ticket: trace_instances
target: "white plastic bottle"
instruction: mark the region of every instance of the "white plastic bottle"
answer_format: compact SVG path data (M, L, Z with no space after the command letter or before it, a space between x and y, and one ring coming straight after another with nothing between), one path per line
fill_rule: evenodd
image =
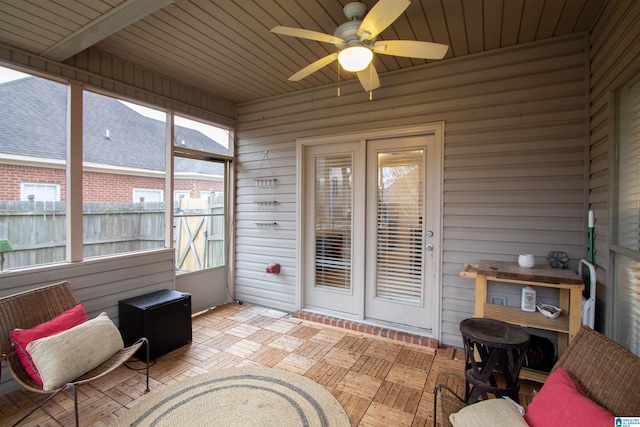
M536 291L529 284L522 289L522 293L521 308L523 311L534 312L536 311Z

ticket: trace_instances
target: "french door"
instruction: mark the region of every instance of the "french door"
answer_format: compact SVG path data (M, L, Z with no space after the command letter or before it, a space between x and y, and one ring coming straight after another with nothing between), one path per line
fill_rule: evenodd
M428 329L433 328L430 313L435 307L431 290L437 283L432 273L438 268L433 264L436 236L436 221L432 213L427 211L427 200L431 200L426 188L427 166L430 140L435 138L423 135L410 137L386 139L368 142L367 150L366 269L365 313L368 318Z
M335 313L343 316L359 318L363 317L364 277L364 240L358 237L364 234L364 223L361 219L364 215L364 167L365 163L363 145L359 142L348 142L341 144L327 144L310 146L306 151L304 160L306 175L304 182L304 204L302 209L305 214L304 238L306 259L305 278L305 306Z
M441 191L441 127L433 131L408 135L385 134L349 140L349 136L315 140L301 147L299 155L303 167L300 197L302 254L300 264L302 297L301 304L304 308L371 322L391 323L432 330L438 318Z

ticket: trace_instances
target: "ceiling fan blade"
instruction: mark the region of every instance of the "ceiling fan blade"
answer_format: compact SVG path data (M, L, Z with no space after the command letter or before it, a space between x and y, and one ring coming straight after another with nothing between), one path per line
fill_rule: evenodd
M335 44L343 43L344 41L342 38L323 33L318 32L310 30L281 26L276 26L269 31L277 34L301 38L323 42Z
M375 43L373 49L376 53L413 58L430 59L442 59L447 53L449 46L442 44L421 41L405 40L384 40Z
M371 9L364 18L357 32L361 40L370 40L374 38L390 25L406 10L410 3L410 0L379 0Z
M378 74L372 62L368 68L357 73L358 78L361 84L365 91L369 92L380 87L380 82Z
M302 69L291 76L288 80L293 81L298 81L304 78L336 60L339 54L336 52L320 59L310 64Z

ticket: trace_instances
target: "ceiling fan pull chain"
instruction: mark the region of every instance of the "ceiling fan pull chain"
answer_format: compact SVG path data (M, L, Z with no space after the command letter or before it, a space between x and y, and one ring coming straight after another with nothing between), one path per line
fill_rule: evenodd
M340 65L338 62L337 69L338 86L337 89L337 96L339 97L341 96L340 83Z
M373 63L370 63L369 67L370 73L370 87L373 87ZM372 101L372 90L370 90L369 93L369 101Z

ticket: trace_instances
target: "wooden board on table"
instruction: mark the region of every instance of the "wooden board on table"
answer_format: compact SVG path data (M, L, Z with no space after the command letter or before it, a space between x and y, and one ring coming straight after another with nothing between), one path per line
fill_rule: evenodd
M522 281L528 281L542 283L556 284L560 283L567 284L583 284L581 280L576 273L568 269L559 269L546 265L537 265L531 268L520 267L517 263L500 261L494 261L482 260L478 265L476 272L477 275L502 279L508 279Z

